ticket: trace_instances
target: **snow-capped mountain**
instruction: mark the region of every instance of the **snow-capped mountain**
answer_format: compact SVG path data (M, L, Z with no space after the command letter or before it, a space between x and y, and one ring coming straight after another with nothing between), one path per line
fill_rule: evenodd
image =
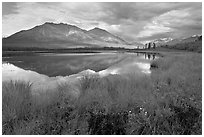
M170 38L162 38L153 40L151 43L155 43L157 45L155 46L160 46L166 44L168 42L173 40L173 39L169 37Z
M201 40L202 39L202 35L192 35L194 36L187 37L180 39L175 39L168 37L170 38L162 38L153 40L150 42L148 43L155 43L157 47L159 46L170 45L168 46L175 45L181 43L185 43L194 42L198 40Z

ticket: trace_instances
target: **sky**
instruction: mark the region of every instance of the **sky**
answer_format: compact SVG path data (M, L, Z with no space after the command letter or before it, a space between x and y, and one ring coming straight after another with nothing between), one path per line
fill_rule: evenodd
M129 3L131 2L119 3L120 2L93 3L88 2L84 3L75 2L77 3L64 2L66 3L46 2L35 3L17 2L2 2L2 36L4 37L9 36L21 30L29 29L37 25L40 25L46 22L65 23L78 26L83 29L88 30L98 27L106 30L116 35L129 42L141 42L145 43L152 40L162 38L183 38L191 36L197 34L202 34L202 2L183 2L177 3L169 2L171 3L145 2L144 3L138 2Z

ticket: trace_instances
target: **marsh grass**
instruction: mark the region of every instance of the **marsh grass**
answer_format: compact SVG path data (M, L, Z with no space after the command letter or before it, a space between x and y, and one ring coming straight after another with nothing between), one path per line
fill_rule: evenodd
M163 134L202 134L202 115L201 111L202 105L202 75L201 54L174 54L172 53L153 62L156 67L152 68L152 76L138 77L132 73L126 76L114 75L110 75L102 78L96 77L84 77L80 83L80 92L77 97L72 95L72 91L70 86L66 84L60 85L57 91L48 91L40 94L32 95L30 91L30 84L19 82L3 83L2 92L3 102L2 111L3 117L2 121L3 127L3 134L112 134L146 134L150 135Z
M3 133L9 132L9 129L13 129L14 128L13 125L17 124L18 121L25 121L29 120L29 118L31 110L31 89L30 91L31 84L22 82L16 82L12 81L8 83L3 83L2 86L3 89L2 92L2 115Z

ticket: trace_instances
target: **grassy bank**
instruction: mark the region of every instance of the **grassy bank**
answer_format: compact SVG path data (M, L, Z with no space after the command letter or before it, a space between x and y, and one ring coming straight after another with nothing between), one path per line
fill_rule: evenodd
M198 41L184 43L180 43L173 45L163 45L162 47L169 49L177 50L181 50L186 51L195 52L202 53L202 40L198 40Z
M70 96L68 85L59 85L58 91L50 91L36 95L31 95L30 84L18 82L3 83L2 96L2 126L3 134L131 134L175 134L202 134L202 60L202 55L195 53L168 53L163 58L153 61L151 66L152 72L151 76L138 78L133 74L129 74L127 77L115 75L111 75L103 78L91 77L85 77L81 82L81 94L77 99Z

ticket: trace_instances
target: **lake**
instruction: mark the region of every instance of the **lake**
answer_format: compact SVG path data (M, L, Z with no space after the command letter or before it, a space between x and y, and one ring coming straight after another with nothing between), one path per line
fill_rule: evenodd
M3 62L7 62L12 64L25 70L29 70L34 71L41 74L44 74L50 77L57 76L67 76L69 75L78 73L84 70L89 69L96 71L96 72L104 70L108 68L117 69L115 68L121 69L132 72L133 67L137 67L140 66L140 68L145 67L141 65L146 65L146 67L150 66L150 61L156 58L157 58L154 54L134 53L121 53L109 52L105 53L106 52L102 53L49 53L39 53L33 54L29 56L28 55L4 57L2 58ZM134 69L133 71L138 71ZM127 68L129 67L130 69Z
M129 53L105 52L103 53L42 53L37 53L30 55L15 56L3 57L2 74L2 78L3 82L12 80L15 81L24 81L32 83L32 89L35 93L41 91L54 90L60 84L67 83L73 90L73 94L80 94L79 88L80 80L83 76L93 76L104 77L110 75L121 75L125 76L128 75L133 74L139 78L140 76L151 75L150 65L151 61L158 58L155 54L139 53Z

